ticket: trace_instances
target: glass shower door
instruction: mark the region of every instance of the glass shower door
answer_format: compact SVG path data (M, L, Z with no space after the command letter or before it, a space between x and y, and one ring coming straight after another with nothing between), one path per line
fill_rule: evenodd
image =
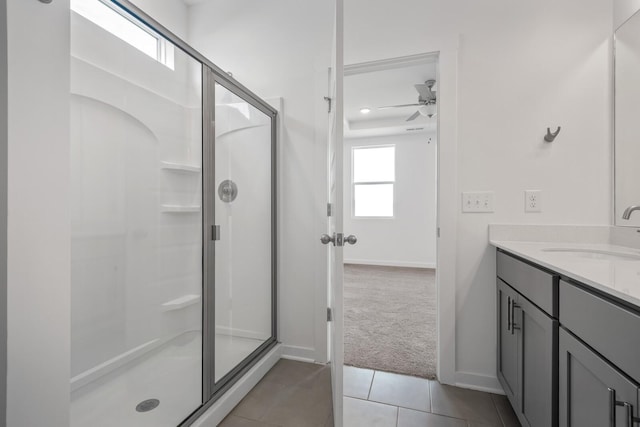
M202 405L202 175L202 65L154 33L172 55L172 64L160 62L90 19L106 15L114 21L127 14L100 3L96 5L98 14L72 12L71 21L71 231L71 427L175 427ZM126 16L124 24L153 33L132 16Z
M216 230L215 251L215 333L214 382L218 385L233 374L244 361L275 339L274 304L274 223L272 118L216 81L215 86L215 165L213 195Z

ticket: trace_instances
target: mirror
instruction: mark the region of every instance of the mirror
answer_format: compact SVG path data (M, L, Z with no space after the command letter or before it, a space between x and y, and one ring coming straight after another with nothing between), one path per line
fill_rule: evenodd
M629 207L640 206L640 11L619 27L615 34L615 164L615 218L614 225L640 227L640 208L630 213L629 218L625 219L625 211L629 212Z

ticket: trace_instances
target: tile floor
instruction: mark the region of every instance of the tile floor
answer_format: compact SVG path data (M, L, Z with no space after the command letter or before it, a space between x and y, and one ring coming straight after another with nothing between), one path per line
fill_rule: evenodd
M440 384L436 381L378 371L345 366L344 371L344 427L503 427L521 427L508 402L504 396L463 389Z
M331 387L331 377L329 365L319 365L282 359L277 363L246 397L238 404L230 414L219 426L223 427L329 427L333 427Z
M344 367L344 427L521 427L506 398L502 396L441 385L437 382L414 377L351 367ZM333 427L330 367L282 359L274 367L240 403L219 426L223 427Z

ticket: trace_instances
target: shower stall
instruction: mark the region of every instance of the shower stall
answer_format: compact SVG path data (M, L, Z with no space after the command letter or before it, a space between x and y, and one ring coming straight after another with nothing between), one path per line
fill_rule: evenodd
M72 249L71 318L71 427L132 426L172 427L189 424L276 345L276 110L127 2L100 0L72 0L71 23L71 245Z

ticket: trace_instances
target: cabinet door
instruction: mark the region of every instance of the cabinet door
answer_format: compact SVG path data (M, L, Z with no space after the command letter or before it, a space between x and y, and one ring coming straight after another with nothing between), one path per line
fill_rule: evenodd
M554 362L557 354L557 341L558 327L557 320L550 317L526 299L521 297L512 308L513 313L512 328L516 329L519 350L518 369L520 405L515 411L524 427L552 427L557 426L557 366Z
M631 381L617 371L607 362L561 327L559 334L559 397L560 427L632 427L634 423L628 419L630 412L637 416L638 402L638 389Z
M498 364L497 368L499 381L502 385L507 396L514 408L519 406L518 379L518 339L515 331L512 327L512 315L511 311L513 306L517 300L518 294L501 280L497 279L497 291L498 347L497 351L498 355Z

